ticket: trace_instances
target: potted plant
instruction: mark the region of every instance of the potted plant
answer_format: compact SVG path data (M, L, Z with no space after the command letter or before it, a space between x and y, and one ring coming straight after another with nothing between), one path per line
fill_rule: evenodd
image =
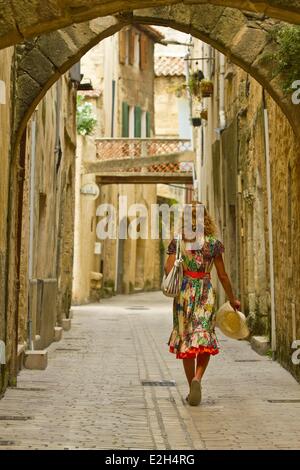
M194 117L191 119L193 127L197 127L201 126L202 120L201 122L201 117Z
M213 82L210 80L204 79L206 80L201 80L200 87L201 96L204 97L211 97L213 92Z
M203 72L200 70L199 70L192 73L189 78L189 82L188 84L191 95L198 97L200 97L200 93L201 89L200 88L200 84L202 80L204 77Z
M201 118L205 120L209 119L208 118L208 112L207 108L203 109L202 109L200 113Z

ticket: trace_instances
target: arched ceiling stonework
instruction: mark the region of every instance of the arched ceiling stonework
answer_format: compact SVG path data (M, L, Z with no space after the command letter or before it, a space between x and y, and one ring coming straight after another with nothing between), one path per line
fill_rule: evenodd
M209 3L213 5L230 7L263 14L267 16L294 23L300 24L300 0L209 0L182 0L182 2L175 0L80 0L10 0L6 1L0 0L0 49L21 42L26 39L45 33L99 17L113 15L123 11L182 3L186 4L186 12L191 4L200 7L202 3Z
M18 61L16 87L15 141L18 142L28 119L38 103L52 84L98 42L116 32L128 24L151 24L168 26L188 33L210 44L222 52L261 83L279 105L290 121L296 133L300 136L300 130L298 124L300 120L300 107L292 104L291 96L285 96L282 90L280 76L274 77L274 64L265 58L276 46L268 33L278 21L263 17L259 14L247 13L231 8L215 6L208 3L187 7L183 3L164 7L157 7L143 10L139 9L129 13L102 18L70 26L66 28L39 36L33 40L26 41L17 48L18 54Z

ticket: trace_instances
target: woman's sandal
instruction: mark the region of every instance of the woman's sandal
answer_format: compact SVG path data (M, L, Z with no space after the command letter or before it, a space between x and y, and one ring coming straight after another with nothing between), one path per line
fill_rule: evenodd
M195 379L193 379L191 383L190 392L188 396L188 401L189 405L194 406L196 406L200 404L201 400L201 384L199 380Z

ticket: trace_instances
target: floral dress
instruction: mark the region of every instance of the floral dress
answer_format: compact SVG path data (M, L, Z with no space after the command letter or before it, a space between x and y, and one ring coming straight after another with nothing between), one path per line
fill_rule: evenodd
M187 358L195 358L200 353L206 352L213 355L219 353L219 345L214 328L215 300L215 291L211 283L210 276L202 278L194 278L184 275L180 291L173 304L173 328L168 343L170 353L176 353L176 357L180 359ZM181 242L181 255L183 259L183 266L184 270L193 271L210 272L216 256L224 252L224 245L215 237L210 235L205 237L203 246L198 250L188 251L185 247L184 242ZM176 240L172 240L168 247L167 254L172 254L176 253Z

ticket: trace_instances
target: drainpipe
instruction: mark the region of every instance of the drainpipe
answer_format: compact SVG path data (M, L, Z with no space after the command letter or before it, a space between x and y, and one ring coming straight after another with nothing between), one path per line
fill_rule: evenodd
M196 149L196 173L197 193L197 200L201 202L201 183L200 179L201 169L201 154L203 145L202 144L203 135L202 124L199 129L198 140L198 146Z
M271 183L270 160L269 132L268 109L267 111L264 90L263 93L264 122L265 151L266 165L267 193L268 215L268 223L269 231L268 229L269 241L269 260L270 280L271 302L271 347L273 360L275 359L276 347L276 326L275 303L275 293L274 270L273 243L273 236L272 213L272 200Z
M225 109L225 92L224 94L225 88L225 57L221 52L219 56L220 58L219 80L219 121L220 131L224 130L226 126Z
M191 149L195 152L194 133L192 123L192 113L193 109L192 102L192 96L189 87L189 81L190 77L189 68L189 60L191 55L190 53L190 49L188 49L188 51L185 56L185 67L186 85L188 93L189 109L190 132L191 140ZM198 161L199 159L197 155L197 150L196 152L196 156L197 160L196 165L197 170L196 179L195 176L195 168L193 165L193 190L198 189L197 193L199 193L199 187L200 173L198 173ZM190 36L190 47L192 44L192 36Z
M111 137L114 137L114 129L115 111L115 97L116 85L116 81L114 80L112 80L112 96L111 113Z
M29 289L30 287L30 282L33 277L33 261L34 239L34 216L35 194L35 179L36 157L36 117L34 112L31 123L31 145L30 168L30 185L29 208L29 246L28 267ZM34 350L34 347L32 333L32 320L30 299L28 294L28 318L27 322L28 326L28 347L30 350Z
M192 97L189 88L189 80L190 76L189 71L189 63L188 59L190 56L190 52L188 52L185 56L185 72L187 89L188 93L189 109L190 128L191 144L192 149L194 149L193 135L192 120Z

